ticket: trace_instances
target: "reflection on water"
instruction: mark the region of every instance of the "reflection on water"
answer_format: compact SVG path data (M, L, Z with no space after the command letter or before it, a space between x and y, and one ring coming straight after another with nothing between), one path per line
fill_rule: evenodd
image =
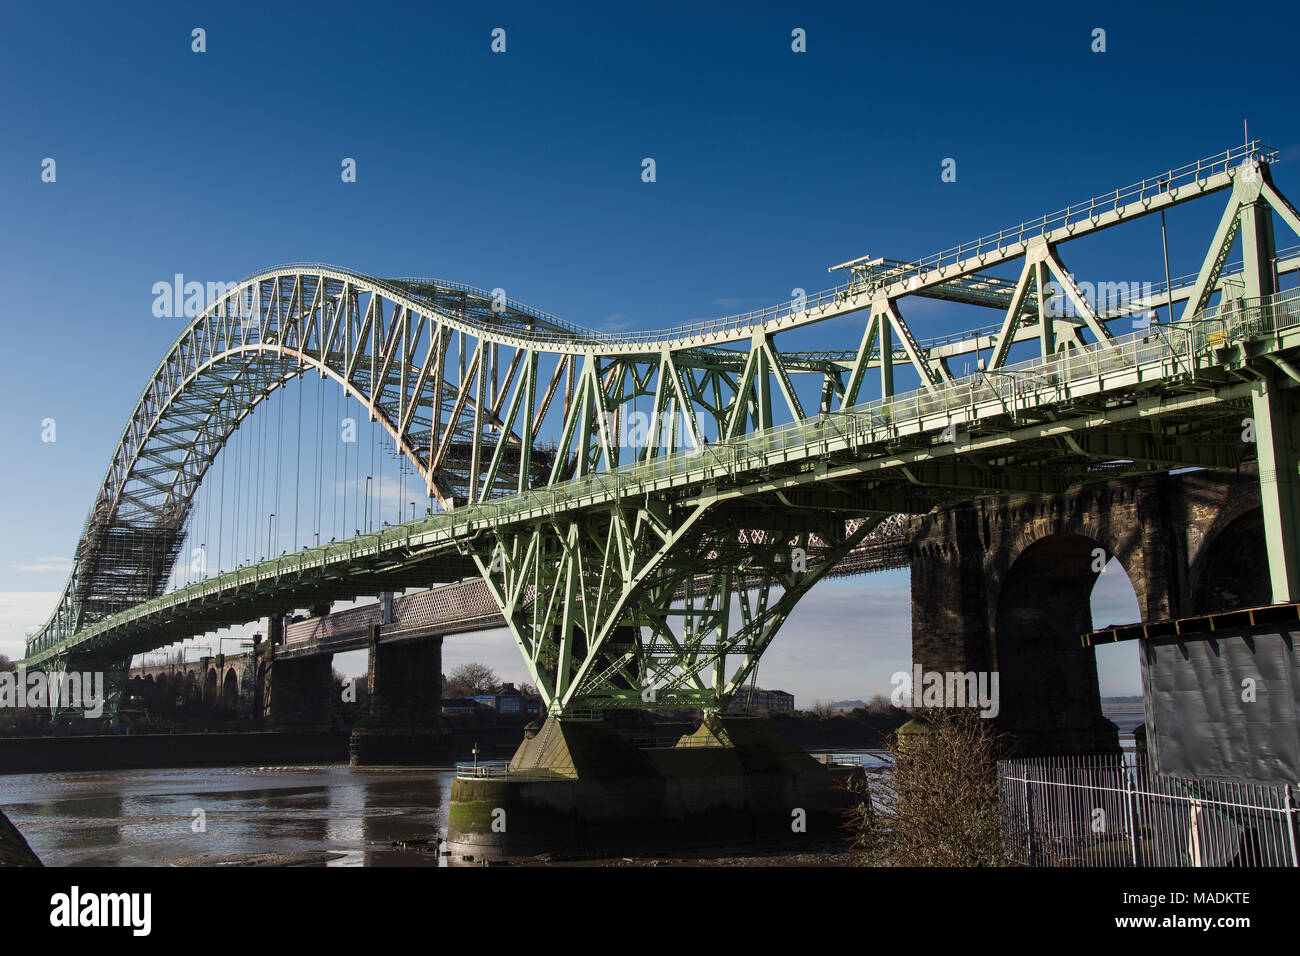
M1122 746L1127 749L1133 746L1133 734L1136 729L1144 724L1145 714L1142 704L1130 705L1103 705L1104 716L1115 724L1119 732Z
M414 768L354 768L330 766L278 768L207 768L0 775L0 805L46 865L166 865L181 859L262 853L318 853L325 851L345 854L332 865L435 866L443 862L436 852L392 848L394 841L436 840L446 835L447 807L453 775L450 771ZM200 809L207 832L194 832Z
M331 865L414 866L446 865L434 848L445 834L453 771L415 768L322 767L207 768L0 775L0 807L23 832L31 846L48 866L168 865L177 860L247 854L342 854ZM1119 726L1124 747L1132 748L1132 730L1143 721L1140 706L1107 708L1106 715ZM877 749L833 751L871 768L889 762ZM392 847L397 841L430 841L429 851ZM195 832L196 810L202 810L206 832Z

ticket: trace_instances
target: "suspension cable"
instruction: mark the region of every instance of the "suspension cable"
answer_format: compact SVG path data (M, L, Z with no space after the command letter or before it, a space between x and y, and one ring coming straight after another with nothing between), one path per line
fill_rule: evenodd
M283 443L282 438L284 402L284 389L285 381L281 379L280 387L277 391L277 408L278 418L275 447L277 456L275 502L274 512L277 518L281 518L280 503L281 479L283 452Z
M216 573L220 574L222 570L222 552L224 537L224 512L225 490L226 462L228 447L223 445L218 453L221 458L221 471L220 504L218 511L218 550L217 557L218 569Z
M339 496L338 485L339 453L338 453L341 436L341 425L339 413L341 389L335 388L335 405L334 420L331 427L332 432L331 443L333 447L334 468L333 469L334 479L330 497L332 505L331 528L331 538L337 540L339 536L338 531L338 500Z
M323 467L324 404L323 380L318 381L316 400L318 407L318 429L315 437L316 445L316 464L315 543L319 546L322 527L321 519L323 502L322 493Z
M367 414L368 425L371 441L370 471L368 478L366 493L366 532L370 533L372 522L372 500L373 490L372 483L375 476L375 445L376 439L373 416Z
M233 504L233 538L232 559L235 569L241 563L239 545L241 528L240 511L243 496L240 485L244 477L243 459L244 455L244 438L241 426L242 421L237 421L233 435L236 451L234 463L233 486L234 497Z
M298 386L299 387L297 437L295 444L296 454L296 465L294 495L295 504L293 550L297 551L300 547L299 542L299 504L301 480L300 476L301 466L302 406L303 399L304 377L300 365L298 375Z

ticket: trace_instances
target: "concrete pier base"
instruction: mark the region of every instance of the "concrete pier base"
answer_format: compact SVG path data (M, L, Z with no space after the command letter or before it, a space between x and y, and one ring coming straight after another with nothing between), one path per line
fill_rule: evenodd
M368 680L370 713L354 724L349 744L349 765L444 765L450 760L452 740L449 728L441 714L441 637L409 642L381 643L379 625L371 630Z
M506 774L454 780L449 811L448 847L453 863L550 854L594 856L644 852L694 853L735 848L811 845L847 835L842 828L845 795L838 787L848 772L828 769L779 734L767 720L729 716L716 718L673 747L641 749L602 720L548 717L540 732L522 744Z
M280 731L325 731L330 725L332 654L300 660L273 660L268 683L269 693L266 702L266 722L269 729Z

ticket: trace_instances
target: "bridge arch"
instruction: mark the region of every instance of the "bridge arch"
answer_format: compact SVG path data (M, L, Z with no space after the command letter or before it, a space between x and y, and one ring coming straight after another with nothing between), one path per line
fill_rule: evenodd
M1272 604L1272 591L1268 567L1262 507L1256 506L1223 513L1204 536L1191 564L1189 585L1190 613L1197 614Z
M1082 596L1086 602L1096 577L1112 558L1118 560L1134 590L1143 621L1162 617L1163 595L1152 590L1145 571L1151 560L1145 533L1146 522L1137 487L1120 484L1088 487L1071 494L996 511L997 535L1000 546L992 568L995 606L1006 588L1009 575L1026 553L1055 536L1072 536L1090 540L1087 565L1093 576ZM1078 546L1059 543L1050 547L1071 550Z
M203 682L202 699L203 710L213 710L218 705L218 692L219 680L217 671L213 666L205 671Z
M161 710L169 715L176 712L179 705L181 693L181 682L178 675L173 674L160 675L159 680L160 687L159 691Z
M453 335L476 337L475 363L488 345L511 343L555 351L571 350L586 331L512 301L502 310L489 292L427 280L381 280L339 268L284 266L253 275L226 292L189 323L160 363L127 423L86 522L65 592L28 654L95 622L160 594L178 558L195 493L217 455L245 418L277 389L311 370L334 381L382 426L445 508L456 505L460 476L455 463L439 457L452 437L502 422L470 386L477 364L459 381L430 370L434 359L426 357L414 389L407 392L407 370L417 360L415 346L423 334L441 366ZM400 362L402 388L392 389L387 373ZM183 455L176 456L176 434L189 434ZM519 445L519 436L507 432L500 440Z
M186 671L181 683L181 691L179 696L180 708L184 713L189 714L196 712L199 708L202 700L201 691L197 675L192 671Z
M1097 537L1068 528L1034 537L1014 554L1002 578L991 608L993 665L999 676L999 726L1015 735L1020 745L1040 750L1038 739L1068 750L1088 751L1114 737L1114 728L1102 716L1096 657L1093 648L1081 645L1080 636L1093 629L1091 596L1101 572L1114 552ZM1133 554L1114 554L1132 584L1126 558L1133 561Z
M221 709L226 713L232 715L237 712L239 700L239 681L234 667L228 667L221 685Z

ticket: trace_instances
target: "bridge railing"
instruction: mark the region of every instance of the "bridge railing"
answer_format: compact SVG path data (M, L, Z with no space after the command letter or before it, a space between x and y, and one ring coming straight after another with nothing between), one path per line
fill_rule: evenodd
M1276 150L1257 141L1252 141L1107 193L958 245L921 259L904 263L888 273L887 283L893 285L915 279L924 281L930 273L1014 245L1095 219L1098 215L1134 203L1144 203L1159 195L1205 181L1208 177L1223 174L1251 159L1267 163L1276 160ZM587 329L519 303L509 303L514 310L534 316L563 331L516 329L510 333L540 344L564 344L587 343L614 346L675 342L758 328L784 318L837 306L878 284L855 274L850 282L758 310L646 331L610 332ZM490 298L490 293L470 286L438 280L385 279L365 277L388 294L407 298L411 293L401 282L423 282ZM289 263L244 278L245 283L274 270L329 271L350 275L352 271L322 263Z
M686 735L669 735L665 736L644 736L632 738L633 745L639 749L652 750L687 749L728 749L730 745L714 737L697 737Z
M1277 158L1277 151L1259 141L1250 142L1157 175L1062 209L959 245L908 264L890 274L887 282L892 285L913 278L924 278L931 272L976 257L1088 221L1103 213L1134 203L1141 203L1157 196L1197 183L1202 183L1211 176L1221 174L1251 159L1270 164Z
M888 768L892 766L892 754L886 749L875 748L857 752L841 752L833 751L813 752L809 754L820 763L827 766L858 767L869 770L875 770Z
M475 506L492 510L494 520L508 519L512 511L535 508L538 493L548 506L559 508L600 491L619 495L635 486L709 466L733 472L780 451L816 443L835 436L860 438L865 441L890 437L901 425L993 403L1011 412L1063 397L1070 385L1147 366L1162 366L1162 375L1194 374L1198 355L1232 344L1300 325L1300 288L1269 297L1234 301L1204 312L1188 322L1158 325L1084 349L1072 349L1047 358L1038 357L988 372L979 372L943 386L870 401L843 411L772 428L729 441L708 444L618 469L579 478L566 484Z
M509 761L478 761L477 763L469 762L457 762L454 767L457 779L501 779L522 780L548 780L563 779L563 775L550 770L540 769L511 769Z

